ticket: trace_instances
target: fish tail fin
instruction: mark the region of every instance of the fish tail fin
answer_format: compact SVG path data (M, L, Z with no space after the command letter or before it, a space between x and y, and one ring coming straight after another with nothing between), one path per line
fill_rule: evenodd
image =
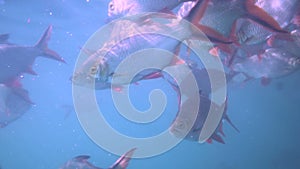
M225 114L224 119L236 130L239 134L240 132L240 131L232 122L227 114Z
M50 40L52 29L52 25L50 25L46 30L40 39L35 46L37 48L41 50L42 51L42 55L52 59L57 60L61 62L65 63L64 59L57 53L54 51L48 48L48 41Z
M30 104L34 105L35 103L30 99L28 91L22 88L18 87L14 87L12 91L17 95L23 99L25 101Z
M109 169L126 169L133 154L136 149L137 148L134 148L130 150L121 156Z

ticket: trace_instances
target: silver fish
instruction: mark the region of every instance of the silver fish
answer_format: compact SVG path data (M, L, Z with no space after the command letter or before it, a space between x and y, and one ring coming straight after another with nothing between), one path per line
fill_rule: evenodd
M87 160L91 157L87 155L82 155L75 157L68 161L59 168L60 169L101 169L103 168L96 167ZM109 169L126 169L133 154L135 150L135 149L136 148L132 149L120 157Z
M182 3L188 1L196 1L194 0L111 0L108 6L108 15L111 19L115 19L126 16L134 15L146 12L166 12L170 11Z
M244 74L249 78L256 78L254 79L263 78L277 78L288 75L294 72L300 68L300 57L296 56L291 53L280 48L270 48L265 50L265 52L261 54L257 54L250 57L241 59L242 60L237 59L235 64L233 65L232 69L236 72L240 72Z
M21 75L25 73L36 75L36 74L32 69L32 65L37 56L42 56L63 62L65 62L62 57L59 56L55 51L48 49L48 42L51 36L52 26L49 26L41 38L35 46L19 46L14 44L4 43L0 43L0 71L1 69L0 76L0 83L4 83L8 84L11 83ZM2 38L4 42L8 39L8 36L4 34Z
M116 69L119 65L122 62L132 54L140 50L146 49L157 48L164 49L173 53L175 53L176 48L183 40L193 37L193 31L181 31L186 28L191 29L185 20L179 20L170 15L159 15L145 14L140 18L132 18L118 22L113 22L109 25L109 36L105 43L98 45L90 44L96 46L96 49L88 49L88 51L82 53L83 58L76 69L71 79L75 85L90 86L95 82L96 89L103 89L108 88L112 85L118 86L119 85L124 85L144 79L149 76L158 72L166 67L178 62L183 62L173 55L161 55L160 51L155 51L159 53L148 52L144 53L145 57L136 57L134 62L132 59L130 63L131 64L130 69L123 70L116 73ZM208 0L203 1L199 1L195 7L194 7L191 19L198 17L198 9L201 9L203 4L206 4ZM137 74L133 80L131 79L131 75L136 73L136 70L140 70L146 67L149 67L149 64L153 64L157 69L148 69ZM178 41L164 36L166 32L172 35L177 35ZM197 38L208 39L202 35L197 35ZM155 34L140 33L142 32L155 32ZM128 33L137 33L134 35L129 36ZM126 37L128 36L131 38L122 39L122 37ZM167 17L170 20L162 19ZM112 79L114 76L114 82L112 83Z
M179 138L183 138L192 141L199 141L199 136L207 117L210 107L211 103L212 105L213 103L215 108L214 111L218 111L223 108L225 107L223 116L222 120L223 119L230 123L230 125L239 132L239 131L233 124L226 113L227 102L226 102L222 105L217 105L213 102L206 96L200 94L200 103L197 118L192 127L191 126L193 119L191 119L190 114L191 108L195 106L193 106L195 100L194 98L190 98L183 103L180 108L184 111L181 115L176 117L176 118L172 124L169 131L175 136ZM225 135L224 134L222 126L224 122L220 121L219 125L212 135L211 136L211 137L206 141L210 143L213 140L223 144L225 143L221 135ZM184 135L185 133L189 133L185 136ZM191 129L188 131L186 130Z

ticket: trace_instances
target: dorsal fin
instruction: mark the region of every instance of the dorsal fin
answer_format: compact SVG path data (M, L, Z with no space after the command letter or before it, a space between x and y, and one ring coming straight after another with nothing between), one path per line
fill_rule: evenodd
M128 165L129 161L130 161L133 154L136 149L137 148L134 148L130 150L120 157L110 168L111 169L126 169Z
M75 157L74 156L73 160L81 162L85 162L91 157L88 155L80 155Z

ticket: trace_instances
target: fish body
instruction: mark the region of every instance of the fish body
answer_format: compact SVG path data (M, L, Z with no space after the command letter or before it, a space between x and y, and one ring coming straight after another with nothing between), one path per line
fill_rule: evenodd
M235 72L239 72L245 74L247 77L252 78L258 79L259 78L278 78L284 76L285 76L294 72L300 68L300 57L296 56L289 52L279 48L270 48L265 50L265 52L259 55L257 55L257 54L247 58L244 58L240 61L236 61L236 63L232 67Z
M108 14L109 18L114 19L126 16L134 15L146 12L167 12L172 10L182 3L188 1L196 1L194 0L111 0L108 6Z
M52 26L49 26L43 35L38 43L34 46L20 46L13 44L4 43L0 44L0 71L1 69L0 76L0 83L10 83L12 82L24 73L37 74L32 70L32 66L36 57L40 56L44 56L53 59L64 62L64 61L55 51L48 49L47 45L50 38L51 33L52 29ZM6 34L2 35L3 42L5 42L9 37L4 35Z
M263 28L262 26L257 23L250 21L252 20L241 18L236 21L236 32L234 33L236 40L236 42L240 45L253 45L262 43L266 41L272 34L272 32L268 30Z
M63 164L59 169L101 169L103 168L96 167L87 160L91 157L87 155L79 155L81 156L77 156ZM136 149L132 149L126 153L119 158L109 169L126 169L133 154L135 150Z
M3 84L0 84L0 128L6 127L9 124L14 121L18 119L31 108L33 103L29 100L28 91L22 88L12 88L7 86Z
M190 119L191 111L190 113L192 107L194 107L193 104L194 98L190 98L183 103L182 102L181 109L185 111L180 115L176 117L170 128L170 132L175 136L179 138L183 138L187 140L194 141L199 141L199 137L207 117L212 103L216 111L220 110L225 107L224 111L227 111L226 109L227 105L226 106L227 102L224 103L224 105L218 105L213 102L206 96L200 94L200 103L196 120L191 128L190 127L191 124L193 119ZM206 141L210 143L213 140L223 144L225 143L221 135L224 135L223 131L222 126L223 121L221 119L218 126L211 136L211 137ZM227 115L226 112L223 113L223 117L222 119L226 120L238 131L236 127L232 124ZM183 134L187 133L187 135ZM189 127L190 129L188 132Z

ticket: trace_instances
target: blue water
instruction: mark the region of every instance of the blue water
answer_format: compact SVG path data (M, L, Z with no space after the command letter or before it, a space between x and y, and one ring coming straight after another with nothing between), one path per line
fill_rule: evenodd
M73 109L71 83L69 79L72 73L80 48L93 33L105 23L108 0L92 0L88 2L81 0L74 1L68 0L60 1L56 0L48 1L42 0L8 1L0 1L0 33L10 33L10 42L25 45L34 45L49 24L53 24L53 32L48 46L56 51L66 60L68 64L63 64L44 58L38 58L32 68L40 75L36 76L26 75L22 82L36 105L32 108L19 119L0 130L0 169L57 169L65 162L75 156L83 154L91 155L91 163L101 167L109 167L118 157L102 149L91 140L82 129ZM141 159L133 159L129 165L128 169L143 168L202 169L296 169L300 168L300 103L300 71L289 76L273 80L271 84L264 87L257 80L237 86L230 86L229 91L228 113L231 119L241 132L237 133L226 122L224 126L225 138L225 145L214 142L213 144L201 144L194 142L184 141L169 151L156 157ZM124 122L121 117L114 117L109 114L117 113L111 101L109 91L97 91L98 102L105 104L105 114L114 127L126 134L141 137L154 135L163 130L175 115L176 107L176 99L172 89L162 80L154 80L141 83L130 88L136 92L131 95L133 104L139 109L144 110L150 106L147 100L149 91L154 88L160 87L164 90L169 101L166 110L166 114L162 116L159 122L150 127L144 126L136 132ZM116 144L123 144L117 140L111 140ZM69 114L64 107L70 108ZM142 97L138 97L137 93L141 93Z

